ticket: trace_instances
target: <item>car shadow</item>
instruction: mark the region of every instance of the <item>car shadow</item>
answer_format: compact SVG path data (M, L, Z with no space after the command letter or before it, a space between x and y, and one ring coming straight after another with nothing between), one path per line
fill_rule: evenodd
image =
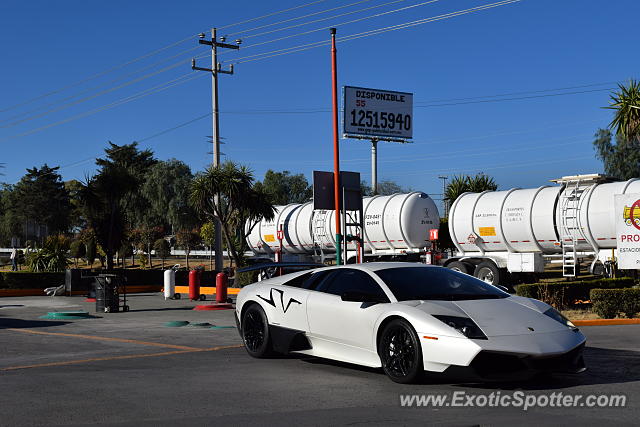
M584 357L587 370L579 374L563 374L539 375L527 381L508 381L477 383L456 382L455 385L473 388L511 390L520 389L533 391L537 390L560 389L584 385L613 384L635 382L640 381L640 352L593 347L585 347Z
M7 305L0 305L0 310L1 308L14 307L24 307L24 305L20 304L11 304Z
M612 384L633 382L640 381L640 352L593 347L586 347L584 354L587 370L579 374L553 374L537 375L530 379L515 378L511 380L493 381L483 381L469 380L462 377L453 378L444 374L428 373L417 383L424 385L448 385L457 387L504 390L546 390L561 389L584 385ZM314 365L332 366L351 370L384 375L382 368L373 368L306 355L291 354L287 355L275 355L271 358L280 359L296 359Z
M129 312L152 312L173 311L192 311L194 307L167 307L163 308L143 309L130 309Z

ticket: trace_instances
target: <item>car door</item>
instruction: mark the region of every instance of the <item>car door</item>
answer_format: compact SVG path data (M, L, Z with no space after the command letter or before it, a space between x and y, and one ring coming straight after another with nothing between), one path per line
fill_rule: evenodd
M299 331L308 332L308 325L306 311L306 307L309 291L301 286L313 275L313 272L306 272L288 281L276 285L266 286L255 294L261 301L271 325L278 326Z
M376 304L348 301L343 301L341 295L347 292L357 292L377 295L382 299L388 298L383 290L369 274L362 270L347 268L334 269L318 283L316 283L307 300L307 315L309 327L309 335L313 341L314 353L320 356L361 364L373 366L378 366L380 362L373 344L374 325L379 316L384 309L384 304Z

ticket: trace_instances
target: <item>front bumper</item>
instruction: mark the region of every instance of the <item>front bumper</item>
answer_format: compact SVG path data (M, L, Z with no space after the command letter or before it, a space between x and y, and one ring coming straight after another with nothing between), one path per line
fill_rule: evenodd
M425 370L439 372L469 378L507 380L530 377L538 373L578 373L586 370L583 355L586 339L579 331L568 329L554 332L527 335L490 337L486 340L478 340L448 337L441 337L437 340L422 340L422 347Z

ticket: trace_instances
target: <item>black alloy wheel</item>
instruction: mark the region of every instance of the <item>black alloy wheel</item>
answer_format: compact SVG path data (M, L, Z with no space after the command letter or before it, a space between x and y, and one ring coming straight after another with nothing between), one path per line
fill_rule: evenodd
M271 346L268 327L267 317L262 308L257 304L253 304L247 308L242 317L242 334L244 345L247 351L252 357L261 358L268 356L271 352Z
M423 375L423 367L422 354L419 340L417 334L409 323L402 319L397 319L389 323L383 330L378 347L379 354L385 374L393 381L399 383L411 383L416 381Z

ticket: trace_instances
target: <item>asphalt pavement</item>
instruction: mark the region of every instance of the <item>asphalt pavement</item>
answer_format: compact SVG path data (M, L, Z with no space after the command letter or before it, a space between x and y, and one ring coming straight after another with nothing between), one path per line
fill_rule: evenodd
M415 386L392 383L381 371L309 357L286 357L258 360L249 357L241 346L231 311L193 311L194 301L166 301L159 293L130 296L131 311L126 313L95 313L93 304L80 297L29 297L0 299L0 426L47 425L86 425L91 424L145 426L208 425L411 425L416 424L467 425L638 425L640 418L640 325L582 327L589 342L585 354L588 371L580 375L558 375L513 383L468 383L431 376ZM554 395L556 400L568 396L625 395L625 407L537 406L524 410L523 406L498 407L488 404L490 398L522 396L545 404L544 396ZM402 407L401 400L410 397L446 396L448 406ZM96 317L78 320L48 320L39 318L48 312L86 310ZM169 322L186 322L187 326L165 326ZM473 400L476 406L463 406Z

